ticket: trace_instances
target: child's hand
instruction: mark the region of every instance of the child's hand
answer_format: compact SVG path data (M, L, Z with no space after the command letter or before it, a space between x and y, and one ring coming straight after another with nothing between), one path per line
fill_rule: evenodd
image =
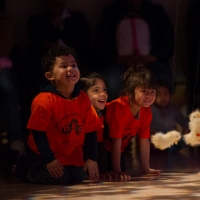
M63 167L61 163L56 159L50 163L46 165L48 171L52 177L57 178L62 176L63 174Z
M124 172L110 172L112 173L112 177L119 178L125 180L130 180L131 178L131 177L128 173Z
M106 173L102 173L99 175L100 179L111 179L116 177L118 175L113 173L113 172L104 172Z
M157 170L149 168L149 170L145 173L149 174L160 175L161 171L159 170Z
M87 159L85 163L84 168L85 173L88 172L88 177L90 180L94 180L95 181L99 179L99 172L97 162L90 159Z

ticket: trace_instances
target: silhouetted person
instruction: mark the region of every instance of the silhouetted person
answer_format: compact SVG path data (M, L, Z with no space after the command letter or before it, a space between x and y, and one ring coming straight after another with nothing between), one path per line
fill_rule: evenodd
M45 80L45 79L42 75L40 64L41 62L41 57L51 48L56 46L65 44L76 50L78 57L78 63L81 68L85 69L90 67L90 51L91 47L90 43L91 35L89 25L86 18L84 14L80 12L69 12L65 7L65 0L44 0L45 5L45 9L39 15L35 15L30 17L27 22L27 30L28 36L30 40L30 44L28 50L26 59L27 67L27 78L29 98L28 103L29 105L33 97L39 92L40 86Z
M116 98L118 92L120 87L119 82L119 78L130 65L140 63L144 64L155 74L157 78L166 80L171 83L172 81L172 74L168 62L170 58L173 54L174 40L173 32L173 28L168 17L163 8L159 5L154 4L149 1L145 0L118 0L113 3L107 6L104 10L101 18L98 24L96 32L95 44L94 48L96 60L99 65L99 71L105 70L105 74L109 76L108 85L108 91L110 99ZM150 46L149 52L146 55L142 54L137 54L137 52L132 52L132 54L124 56L119 55L117 47L117 40L116 36L118 28L119 23L125 18L130 17L130 15L134 15L138 18L143 20L147 25L148 30L149 28ZM136 26L136 29L141 27ZM130 41L127 45L129 45Z
M14 35L15 37L14 27L12 19L6 14L5 9L6 5L4 0L0 0L0 58L0 114L3 121L9 142L9 146L13 149L17 149L21 153L25 153L25 147L23 141L23 137L21 119L20 109L19 90L18 80L17 73L15 67L17 67L14 57L15 53L15 46Z

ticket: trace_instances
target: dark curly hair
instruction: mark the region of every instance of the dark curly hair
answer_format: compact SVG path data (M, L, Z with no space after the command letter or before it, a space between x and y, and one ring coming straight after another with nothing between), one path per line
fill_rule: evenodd
M57 46L53 48L48 51L47 54L42 57L42 70L44 74L47 72L51 71L53 68L57 57L59 57L71 55L76 59L76 54L74 50L67 46Z
M92 73L87 74L79 80L78 84L81 89L87 93L88 89L96 84L96 79L99 79L104 81L105 83L105 80L103 76L95 72L90 72Z
M125 97L123 96L128 96L130 100L134 98L134 92L137 87L140 87L150 89L157 89L157 81L155 77L145 66L139 64L129 68L122 76L123 81L122 79L123 88L120 93L120 96Z

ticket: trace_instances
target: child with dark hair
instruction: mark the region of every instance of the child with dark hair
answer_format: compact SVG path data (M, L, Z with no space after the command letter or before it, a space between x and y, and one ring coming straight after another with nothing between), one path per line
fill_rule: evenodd
M33 99L31 109L31 115L29 119L27 127L30 131L28 140L28 144L36 160L30 169L27 170L27 177L29 181L33 183L54 184L58 184L79 183L86 179L86 172L88 172L88 179L95 180L99 179L99 174L96 159L97 145L96 130L102 129L102 123L97 114L88 97L76 84L80 78L80 74L75 57L75 54L73 50L66 46L52 48L42 59L42 66L44 74L48 82L42 86L40 93ZM15 171L19 174L18 166L22 166L22 164L18 163ZM83 156L83 144L85 147L85 162Z
M150 168L149 163L150 146L149 142L150 132L150 127L152 116L150 106L154 101L156 97L156 89L157 85L155 77L152 75L148 69L141 65L137 65L129 68L123 75L123 88L120 97L111 102L106 105L106 113L105 117L108 124L109 130L109 139L106 140L106 146L108 161L108 171L113 171L119 177L123 179L130 179L130 175L127 173L125 168L124 149L137 134L139 140L141 164L142 168L145 173L154 174L160 174L160 170L155 170Z
M104 110L108 96L105 82L104 78L100 74L93 72L92 72L83 77L79 80L79 85L82 90L86 92L97 113L103 124L104 124L104 117L102 111L104 112ZM107 158L105 150L104 141L104 129L102 128L97 131L97 140L98 144L97 155L97 161L99 169L100 177L101 178L105 178L113 176L111 174L107 172Z
M189 122L188 118L184 116L178 108L178 107L172 104L172 99L173 89L171 85L167 82L163 80L158 80L157 95L154 104L151 106L152 112L153 117L151 125L151 134L156 134L154 133L160 132L167 133L168 131L175 130L180 131L184 134L188 133L189 132L188 123ZM179 149L184 146L184 142L182 140L177 144L179 145L174 145L170 150L171 152ZM180 130L176 130L178 126Z

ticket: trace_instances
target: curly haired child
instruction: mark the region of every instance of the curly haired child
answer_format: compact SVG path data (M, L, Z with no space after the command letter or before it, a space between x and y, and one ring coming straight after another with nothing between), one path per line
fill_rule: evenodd
M28 144L34 156L34 162L29 158L20 156L14 174L20 179L22 174L29 182L47 184L60 184L79 183L83 181L87 178L87 172L88 174L88 179L95 180L99 179L99 173L96 160L97 144L96 131L103 127L102 123L98 116L87 95L76 85L80 77L79 69L75 58L76 58L75 52L67 46L59 46L50 50L42 59L42 65L44 74L48 82L42 86L40 93L33 99L31 109L31 115L29 119L27 127L30 132L28 139ZM83 144L85 147L85 161L83 157Z

